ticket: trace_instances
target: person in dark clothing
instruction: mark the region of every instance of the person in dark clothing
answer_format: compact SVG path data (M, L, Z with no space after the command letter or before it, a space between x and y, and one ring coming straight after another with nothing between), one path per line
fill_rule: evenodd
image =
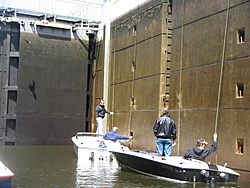
M153 128L154 135L156 136L156 147L157 153L158 153L163 156L170 156L171 154L172 149L172 145L175 144L176 136L176 126L174 120L169 117L167 108L163 108L162 111L162 115L156 121Z
M105 113L110 114L115 114L112 112L108 112L110 111L106 110L104 100L101 100L99 105L96 106L95 111L96 115L97 127L96 133L103 134L103 126L102 121L105 116Z
M202 138L198 139L196 146L191 148L187 150L183 156L183 158L187 159L192 158L190 159L195 159L199 160L204 161L206 157L210 155L214 152L216 151L217 147L217 135L216 133L213 135L214 141L210 148L205 148L208 143Z
M106 133L103 137L104 140L110 140L114 142L116 142L118 140L125 140L130 139L130 140L134 137L130 136L129 137L127 136L123 136L118 134L117 131L118 128L117 127L113 127L112 131Z

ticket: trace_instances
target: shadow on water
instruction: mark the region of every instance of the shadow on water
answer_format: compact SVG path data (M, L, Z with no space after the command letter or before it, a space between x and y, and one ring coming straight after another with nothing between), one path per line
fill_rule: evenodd
M178 183L167 181L162 179L158 179L135 173L122 170L114 159L114 162L106 161L99 161L99 160L92 162L88 160L82 161L78 161L73 152L73 147L67 146L9 146L5 147L3 145L0 149L0 160L14 172L15 176L12 181L12 188L89 188L163 188L167 187L176 188L249 188L249 182L239 182L239 185L231 184L215 184L195 183L197 184L189 183Z

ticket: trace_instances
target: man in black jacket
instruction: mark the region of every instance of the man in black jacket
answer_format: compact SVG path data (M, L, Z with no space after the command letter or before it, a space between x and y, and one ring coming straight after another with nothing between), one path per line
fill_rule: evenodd
M155 123L153 129L154 134L156 137L156 147L157 153L158 153L163 156L170 156L171 154L172 148L172 144L175 143L176 135L176 126L174 120L169 117L168 114L168 110L167 108L163 108L161 117L158 118Z
M198 139L196 146L191 148L187 150L183 156L183 158L187 159L190 158L199 160L204 161L206 157L210 155L215 151L216 151L217 147L217 135L216 133L213 135L214 141L210 148L205 148L208 143L202 138Z
M110 111L106 110L104 100L101 100L99 105L96 106L95 110L96 114L97 128L96 133L103 134L103 126L102 121L105 116L105 113L110 114L115 114L112 112L108 112Z

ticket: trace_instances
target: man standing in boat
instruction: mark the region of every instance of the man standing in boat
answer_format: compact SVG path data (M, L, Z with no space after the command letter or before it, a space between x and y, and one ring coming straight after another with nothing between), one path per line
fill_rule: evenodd
M170 117L168 114L168 110L167 108L163 108L162 111L162 115L156 121L153 128L154 135L156 136L156 145L157 153L158 153L163 156L170 156L171 154L172 149L172 145L175 144L176 134L176 126L174 120L170 118Z
M197 140L196 146L191 148L187 150L183 156L183 158L187 159L190 158L199 160L204 161L206 157L210 155L214 152L216 151L217 147L217 133L216 133L213 135L214 141L210 148L205 148L208 143L204 140L206 139L201 138Z
M96 115L97 127L96 133L103 134L103 126L102 121L105 116L105 113L113 115L111 114L115 114L113 112L109 112L107 109L106 111L105 104L104 100L101 100L99 105L96 106L95 111Z

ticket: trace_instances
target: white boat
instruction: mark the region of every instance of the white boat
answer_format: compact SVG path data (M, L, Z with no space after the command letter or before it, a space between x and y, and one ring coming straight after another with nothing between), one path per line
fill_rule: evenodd
M14 173L0 161L0 188L11 188L11 181L14 176Z
M103 139L103 134L94 133L86 132L79 132L75 135L71 139L73 143L75 154L77 156L78 160L83 160L100 161L98 160L105 161L111 161L115 159L112 154L112 153L109 152L109 149L116 150L126 149L126 147L125 147L118 142L115 142Z

